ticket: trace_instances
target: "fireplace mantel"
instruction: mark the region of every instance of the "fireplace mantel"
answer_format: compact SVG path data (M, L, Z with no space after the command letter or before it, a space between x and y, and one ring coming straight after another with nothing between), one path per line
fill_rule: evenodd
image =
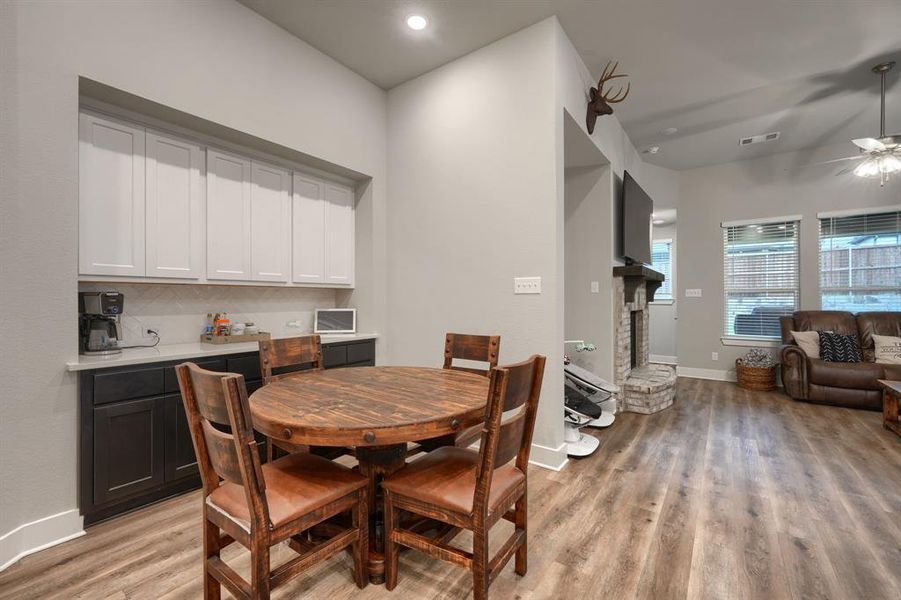
M625 286L625 293L627 298L632 298L637 288L643 284L646 286L647 302L652 302L656 291L662 284L666 277L661 273L642 265L627 265L612 268L614 277L623 277Z

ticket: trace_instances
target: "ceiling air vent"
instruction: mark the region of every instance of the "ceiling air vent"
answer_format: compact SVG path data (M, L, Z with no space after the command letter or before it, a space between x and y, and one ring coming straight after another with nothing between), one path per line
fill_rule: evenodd
M745 146L753 144L775 141L780 137L780 132L772 132L764 134L742 138L740 139L739 144L741 146Z

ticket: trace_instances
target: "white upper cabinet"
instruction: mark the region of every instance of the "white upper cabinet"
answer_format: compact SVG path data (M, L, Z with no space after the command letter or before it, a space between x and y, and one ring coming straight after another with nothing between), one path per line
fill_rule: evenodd
M354 194L350 188L327 183L324 194L326 215L325 224L326 247L325 256L325 282L329 284L352 286L354 282L355 224L354 209Z
M326 215L323 182L295 173L293 180L293 274L292 278L295 283L325 283L325 223Z
M204 154L201 147L185 141L148 131L146 141L146 276L151 277L167 277L197 279L202 275L203 259L204 207L203 188Z
M82 111L79 122L79 274L84 281L127 276L150 280L190 280L200 283L227 281L280 285L309 284L346 288L354 286L355 236L355 194L351 187L197 144L173 135Z
M251 280L251 162L243 158L208 149L207 154L207 277L211 279L234 280Z
M79 121L79 274L106 275L145 276L145 172L144 168L145 134L144 129L82 112Z
M253 280L260 281L287 282L290 278L291 264L291 176L287 170L252 161L251 219L251 259Z

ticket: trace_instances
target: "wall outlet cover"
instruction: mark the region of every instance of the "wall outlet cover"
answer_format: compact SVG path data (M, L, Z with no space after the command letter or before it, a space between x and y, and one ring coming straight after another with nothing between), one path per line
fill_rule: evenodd
M592 281L590 285L591 294L592 293L599 293L599 282L597 281Z
M695 289L685 289L685 297L690 298L702 298L702 289L693 288Z
M518 277L514 278L514 294L541 294L541 276L537 277Z
M711 359L714 361L718 361L718 352L712 352L711 355Z

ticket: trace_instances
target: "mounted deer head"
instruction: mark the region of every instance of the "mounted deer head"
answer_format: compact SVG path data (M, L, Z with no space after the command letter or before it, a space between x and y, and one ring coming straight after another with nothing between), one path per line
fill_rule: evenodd
M627 97L630 90L630 83L624 88L621 87L614 95L603 91L604 83L612 79L629 76L625 74L614 74L619 62L613 63L611 69L611 62L608 62L598 83L597 87L590 88L590 99L588 103L587 110L586 121L588 133L592 134L596 123L597 117L603 115L609 115L613 113L613 108L609 105L621 102Z

